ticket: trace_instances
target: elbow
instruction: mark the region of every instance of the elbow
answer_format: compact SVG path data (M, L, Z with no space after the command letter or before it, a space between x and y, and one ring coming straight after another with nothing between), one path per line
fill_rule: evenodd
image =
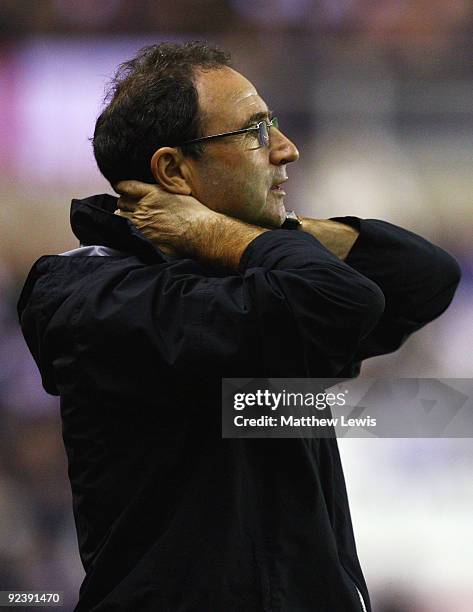
M445 281L447 297L448 301L447 300L446 308L451 301L461 280L462 272L461 274L461 269L457 261L451 255L447 254L448 259L448 263L446 263L445 277Z
M435 291L430 294L426 293L423 303L419 305L416 318L418 322L424 324L433 320L442 314L449 306L453 298L461 279L461 270L459 265L455 258L441 249L439 249L439 256L436 264L432 270L432 277L439 279L435 287Z
M449 253L440 247L436 246L435 249L435 254L431 260L431 273L435 278L439 279L439 285L445 288L452 288L456 289L461 279L461 269L456 259Z
M447 286L452 292L452 297L460 282L462 274L461 269L458 263L454 257L446 253L445 254L447 260L445 264L445 277L447 281Z
M437 306L438 310L437 317L444 312L448 307L453 299L453 298L461 280L461 269L457 261L453 257L446 253L445 254L445 258L446 260L444 264L442 273L443 283L443 289L439 297Z

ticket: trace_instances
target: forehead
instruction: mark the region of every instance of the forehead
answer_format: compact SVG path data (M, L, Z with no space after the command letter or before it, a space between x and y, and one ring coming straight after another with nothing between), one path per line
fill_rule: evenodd
M223 131L237 129L247 121L250 116L259 112L267 112L267 106L258 93L254 85L240 73L228 67L206 71L200 70L195 73L195 83L199 99L199 105L205 128Z

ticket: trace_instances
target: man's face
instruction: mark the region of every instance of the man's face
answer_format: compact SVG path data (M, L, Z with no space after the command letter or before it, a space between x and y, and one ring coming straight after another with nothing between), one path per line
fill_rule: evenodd
M297 160L299 155L295 145L276 128L269 128L269 148L259 145L257 131L216 139L206 143L204 152L200 160L188 159L191 172L192 195L211 209L259 226L271 228L279 227L285 219L284 193L281 183L287 180L286 164ZM259 96L254 86L242 75L230 68L226 67L216 70L198 71L195 82L198 94L204 136L237 130L255 125L264 119L269 120L268 107Z

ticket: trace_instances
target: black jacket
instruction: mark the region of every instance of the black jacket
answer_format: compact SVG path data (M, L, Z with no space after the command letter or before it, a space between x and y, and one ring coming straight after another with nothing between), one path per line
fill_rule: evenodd
M246 248L238 274L227 275L189 259L171 259L152 246L127 220L112 214L117 200L105 195L72 202L71 227L83 245L104 245L39 259L31 269L19 302L19 314L25 338L40 370L46 391L59 395L80 552L86 573L76 611L185 612L354 612L370 610L369 597L357 557L338 447L335 439L221 439L220 377L356 377L362 359L396 350L410 334L442 313L451 301L460 276L456 261L442 250L410 232L384 222L346 217L338 220L358 228L361 233L345 264L335 257L312 236L300 231L277 230L260 235Z

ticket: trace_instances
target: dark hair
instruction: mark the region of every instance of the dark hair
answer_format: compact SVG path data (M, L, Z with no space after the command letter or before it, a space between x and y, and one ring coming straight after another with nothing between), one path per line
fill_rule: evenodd
M120 180L133 179L154 183L150 168L150 161L154 151L163 146L174 146L181 142L202 136L197 92L193 79L196 68L215 69L230 65L230 56L222 51L201 42L182 44L162 43L143 48L136 57L121 64L111 82L105 100L107 105L97 120L93 140L93 148L96 161L101 172L112 185ZM202 154L203 148L201 143L182 146L183 154L197 158Z

